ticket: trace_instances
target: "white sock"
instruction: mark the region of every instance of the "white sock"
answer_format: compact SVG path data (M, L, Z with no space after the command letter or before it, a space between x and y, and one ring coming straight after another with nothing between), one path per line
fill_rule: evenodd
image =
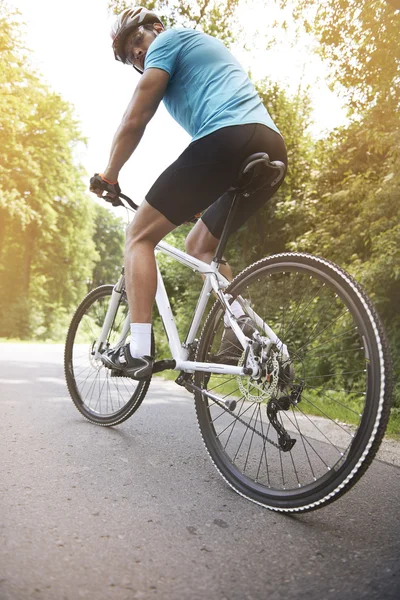
M235 301L231 304L231 310L235 317L238 318L241 316L245 314L240 304L237 300L233 300ZM230 325L226 313L224 316L224 323L225 327L230 327Z
M130 352L132 357L137 358L144 356L151 356L151 323L131 323L130 326L131 333L130 348Z

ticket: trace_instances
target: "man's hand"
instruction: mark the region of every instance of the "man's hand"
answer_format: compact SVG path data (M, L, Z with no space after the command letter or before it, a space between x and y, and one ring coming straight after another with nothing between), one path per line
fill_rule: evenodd
M111 182L104 178L102 174L96 173L90 180L90 191L94 193L99 197L107 201L112 203L113 206L118 206L122 204L118 196L121 192L118 182ZM105 191L107 195L103 195Z

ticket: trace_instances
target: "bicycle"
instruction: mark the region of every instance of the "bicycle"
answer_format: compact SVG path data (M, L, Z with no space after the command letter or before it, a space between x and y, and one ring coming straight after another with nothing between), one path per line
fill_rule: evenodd
M229 283L218 270L229 235L229 227L239 201L262 185L273 185L283 174L284 164L270 161L267 154L259 153L249 157L242 166L236 185L231 188L232 206L213 263L207 264L162 241L156 247L156 256L160 251L204 276L204 282L185 342L181 343L159 268L156 302L167 336L172 358L155 362L153 373L172 368L180 373L175 382L193 393L198 422L207 451L220 474L237 493L258 504L279 512L302 512L316 509L337 499L350 489L367 469L379 447L389 418L392 382L389 349L381 322L369 298L349 274L328 260L299 252L287 252L264 258L246 268ZM115 285L103 285L91 291L77 309L68 331L65 350L65 372L68 389L77 408L91 423L113 427L131 417L139 407L149 388L151 377L144 381L135 381L103 366L100 356L106 348L124 346L129 334L129 318L123 272ZM216 358L224 326L224 315L238 339L237 364L221 364ZM252 335L246 336L229 308L236 299L253 324ZM211 293L217 296L197 339L199 329ZM134 211L138 205L121 193L120 203L127 202Z

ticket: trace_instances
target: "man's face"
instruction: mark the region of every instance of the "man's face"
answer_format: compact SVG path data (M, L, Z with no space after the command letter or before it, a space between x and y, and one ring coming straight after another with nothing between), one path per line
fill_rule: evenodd
M132 65L139 69L142 73L144 70L144 62L147 51L150 45L158 35L157 28L155 27L150 31L143 26L140 26L127 36L124 46L124 50L127 63Z

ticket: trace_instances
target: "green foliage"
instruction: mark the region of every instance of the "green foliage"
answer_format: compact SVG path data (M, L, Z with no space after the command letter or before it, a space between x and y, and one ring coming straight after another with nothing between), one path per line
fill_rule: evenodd
M288 246L321 254L346 267L364 286L373 300L384 322L390 341L394 364L395 382L400 380L400 319L398 309L400 294L400 121L399 117L400 99L400 14L391 3L381 0L334 1L296 0L294 15L321 41L320 52L330 62L332 83L339 85L347 98L353 121L348 127L339 129L317 146L315 156L317 168L311 191L306 200L304 230ZM396 384L395 405L400 408L400 387Z
M371 144L371 131L375 127L374 122L375 109L371 109L362 122L353 124L334 133L319 148L319 175L315 183L315 190L308 198L306 204L306 226L303 234L288 245L293 250L299 249L322 255L340 264L349 270L368 292L383 320L391 342L396 378L400 370L400 319L398 308L400 293L400 159L398 137L400 132L391 130L385 138L379 130L378 135L379 144ZM396 404L400 406L400 389L396 390ZM381 142L386 138L386 148Z
M390 100L393 108L399 107L400 97L400 15L393 5L385 0L322 0L294 0L294 16L305 25L306 29L314 34L320 42L320 53L328 60L331 67L331 79L333 84L339 84L349 100L350 107L354 110L364 110L368 106Z
M30 65L28 55L22 44L18 15L9 11L5 3L0 2L0 143L3 149L0 165L0 335L45 338L52 336L66 309L73 306L85 290L96 256L92 240L93 222L92 208L84 194L81 169L75 164L74 155L75 147L83 141L70 106L43 84Z
M115 217L108 209L95 203L95 228L93 237L96 249L99 259L95 265L92 274L90 284L91 289L104 284L113 284L118 280L123 262L123 251L125 236L125 226L123 220L119 217Z
M167 27L181 26L200 30L210 35L215 36L222 40L225 44L229 45L234 42L233 25L236 23L235 18L235 12L240 0L224 0L223 2L216 0L196 0L192 1L178 0L145 0L139 5L156 12ZM115 14L118 14L126 8L131 7L132 3L126 0L110 0L109 6Z

